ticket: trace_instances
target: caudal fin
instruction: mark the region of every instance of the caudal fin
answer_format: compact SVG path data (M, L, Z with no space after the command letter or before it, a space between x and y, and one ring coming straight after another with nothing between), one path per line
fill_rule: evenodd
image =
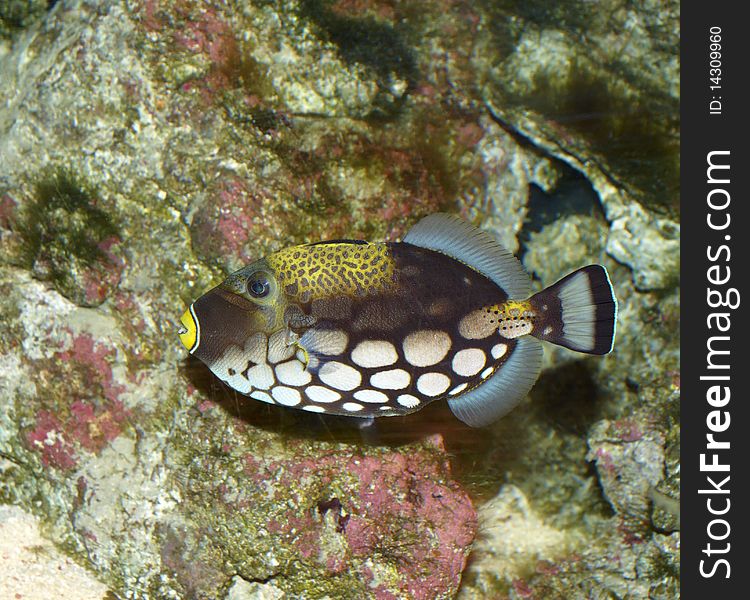
M530 300L536 314L534 321L532 335L537 338L581 352L600 355L609 353L613 346L615 334L617 311L617 302L606 269L600 265L588 265L568 275L556 283L533 296Z

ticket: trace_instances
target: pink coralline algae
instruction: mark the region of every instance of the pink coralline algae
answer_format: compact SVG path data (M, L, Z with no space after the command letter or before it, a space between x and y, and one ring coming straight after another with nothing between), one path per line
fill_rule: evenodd
M525 581L518 579L513 581L513 588L517 595L521 598L534 598L534 592Z
M642 439L643 433L638 425L635 421L628 419L621 419L613 423L613 429L618 438L622 441L627 442L634 442Z
M245 182L233 176L222 180L207 190L208 200L195 215L192 227L193 232L192 237L197 251L208 258L218 256L244 262L256 258L250 255L253 247L253 235L260 218L260 211L267 194L261 189L250 190Z
M186 48L190 52L203 55L211 67L203 78L183 85L183 91L189 91L196 86L203 101L207 104L213 103L221 92L233 88L240 78L242 59L237 41L230 25L219 17L215 11L208 9L193 15L185 14L186 22L174 34L174 40L178 46Z
M457 139L458 143L468 148L475 147L483 137L485 132L479 124L473 122L469 122L459 127L457 133Z
M73 445L64 433L62 424L48 411L40 411L38 415L35 428L26 434L26 441L33 450L39 452L42 463L45 467L52 467L63 470L73 469L77 464L77 457Z
M185 28L176 32L176 42L194 52L204 53L214 63L220 64L237 50L233 48L234 42L229 24L222 20L216 12L210 9L201 12L187 22Z
M119 436L128 417L128 412L119 401L111 402L106 409L98 408L84 401L76 400L71 405L67 419L63 422L48 411L43 410L38 413L34 429L26 433L26 440L30 448L39 453L42 464L46 467L52 467L62 470L69 470L77 467L80 450L96 453L100 452L107 444Z
M84 289L84 300L87 305L96 306L102 303L119 285L124 265L123 261L114 251L121 241L115 237L111 237L104 240L97 245L105 260L91 268L85 269L82 274L82 281Z
M597 464L601 466L605 473L611 476L616 476L616 467L613 460L612 456L606 450L602 448L598 448L595 453L595 457Z
M114 380L111 364L115 357L115 349L85 333L74 338L69 348L56 354L54 364L42 367L43 376L40 381L65 381L66 385L64 392L55 386L43 392L48 401L46 407L36 413L33 427L26 434L26 441L30 449L38 453L44 466L67 470L75 468L82 453L98 453L113 440L121 434L130 415L118 396L126 389Z
M230 180L225 182L218 194L219 206L217 227L227 246L227 251L236 255L240 255L248 245L252 234L253 226L252 218L254 213L252 209L255 203L254 198L249 195L243 183L238 180Z
M9 230L16 220L16 214L17 204L13 198L8 194L3 194L0 198L0 228Z
M373 2L370 0L337 0L329 7L332 13L345 18L361 18L364 16L372 16L382 20L393 20L396 16L395 3L391 0L384 2Z
M457 589L476 530L476 513L466 492L449 478L449 466L444 455L427 450L413 452L389 451L377 456L363 456L337 451L319 457L265 464L249 456L245 463L245 473L259 485L274 479L280 484L277 489L287 497L290 489L298 488L300 498L311 494L309 487L326 490L315 506L291 508L269 520L267 526L269 531L295 546L301 560L318 562L333 574L356 568L376 598L403 598L425 599L451 596ZM372 557L392 565L398 575L385 578L374 574L365 564ZM337 472L351 475L351 488L337 494L327 488ZM331 536L338 537L340 543L331 543ZM347 552L340 552L344 540ZM434 441L441 447L442 439Z
M75 401L70 408L71 416L67 424L67 428L73 438L79 442L81 446L90 452L98 452L107 444L120 435L124 423L128 416L128 412L119 401L112 401L106 410L96 410L94 406L82 401Z
M76 367L80 365L85 372L86 378L89 384L96 383L100 385L105 397L113 402L125 388L121 385L114 383L111 362L114 358L115 349L101 342L95 340L87 333L74 338L70 349L58 354L58 358L64 362L70 362Z

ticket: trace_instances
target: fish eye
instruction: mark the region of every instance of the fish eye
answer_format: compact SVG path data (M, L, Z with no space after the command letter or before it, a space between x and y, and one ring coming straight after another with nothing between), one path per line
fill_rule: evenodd
M247 290L250 295L255 298L264 298L268 296L271 290L271 285L268 274L262 271L258 271L249 276L247 283Z

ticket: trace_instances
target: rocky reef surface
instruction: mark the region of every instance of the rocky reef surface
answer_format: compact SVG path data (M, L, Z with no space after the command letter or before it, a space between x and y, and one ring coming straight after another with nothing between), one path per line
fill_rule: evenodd
M679 573L679 413L678 4L659 2L530 2L257 0L245 2L63 0L9 4L0 13L0 486L0 501L39 517L44 535L122 598L676 598ZM493 427L470 431L439 406L360 429L356 420L325 419L238 398L187 357L176 336L176 320L186 304L237 266L285 245L328 238L398 239L420 216L440 210L460 213L519 254L539 289L589 261L606 264L620 302L616 351L601 360L546 346L544 373L525 403Z

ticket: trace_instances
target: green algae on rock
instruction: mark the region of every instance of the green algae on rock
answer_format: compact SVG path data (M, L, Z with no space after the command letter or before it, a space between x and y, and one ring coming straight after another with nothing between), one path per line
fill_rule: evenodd
M338 14L322 0L302 0L300 4L300 12L303 17L312 21L320 31L322 37L335 45L346 63L362 65L376 73L377 91L372 101L371 111L361 116L367 120L394 119L405 103L407 94L414 86L418 78L415 52L405 44L396 27L372 18L358 18Z
M600 6L602 12L590 16L582 3L573 0L550 8L536 2L517 10L508 3L492 3L487 9L492 24L478 42L485 51L474 61L484 83L482 95L501 126L585 175L598 194L611 227L607 252L617 260L632 267L639 290L669 290L677 281L679 266L679 91L678 62L679 7L676 2L660 3L644 2L634 5L614 0ZM650 257L658 255L666 262L655 266ZM580 44L582 34L589 43Z
M673 213L678 211L679 110L678 63L674 50L677 46L679 33L679 5L675 2L629 5L619 0L611 0L600 6L602 13L593 14L585 3L574 0L549 6L542 2L525 3L522 7L509 2L487 3L487 10L492 24L486 44L487 51L500 57L500 67L487 70L486 98L507 123L525 133L529 120L536 122L549 138L568 136L566 153L596 157L599 166L640 201ZM584 34L589 44L579 44ZM660 178L651 177L652 172L660 173Z
M42 18L46 11L50 9L52 3L47 0L6 0L0 4L0 43L6 39L11 39L25 28Z
M59 169L37 181L34 192L34 198L25 205L17 225L22 240L21 261L38 279L51 281L58 291L76 303L85 306L94 306L102 303L118 283L122 266L121 259L113 252L121 236L110 215L96 205L102 203L93 189L67 170Z

